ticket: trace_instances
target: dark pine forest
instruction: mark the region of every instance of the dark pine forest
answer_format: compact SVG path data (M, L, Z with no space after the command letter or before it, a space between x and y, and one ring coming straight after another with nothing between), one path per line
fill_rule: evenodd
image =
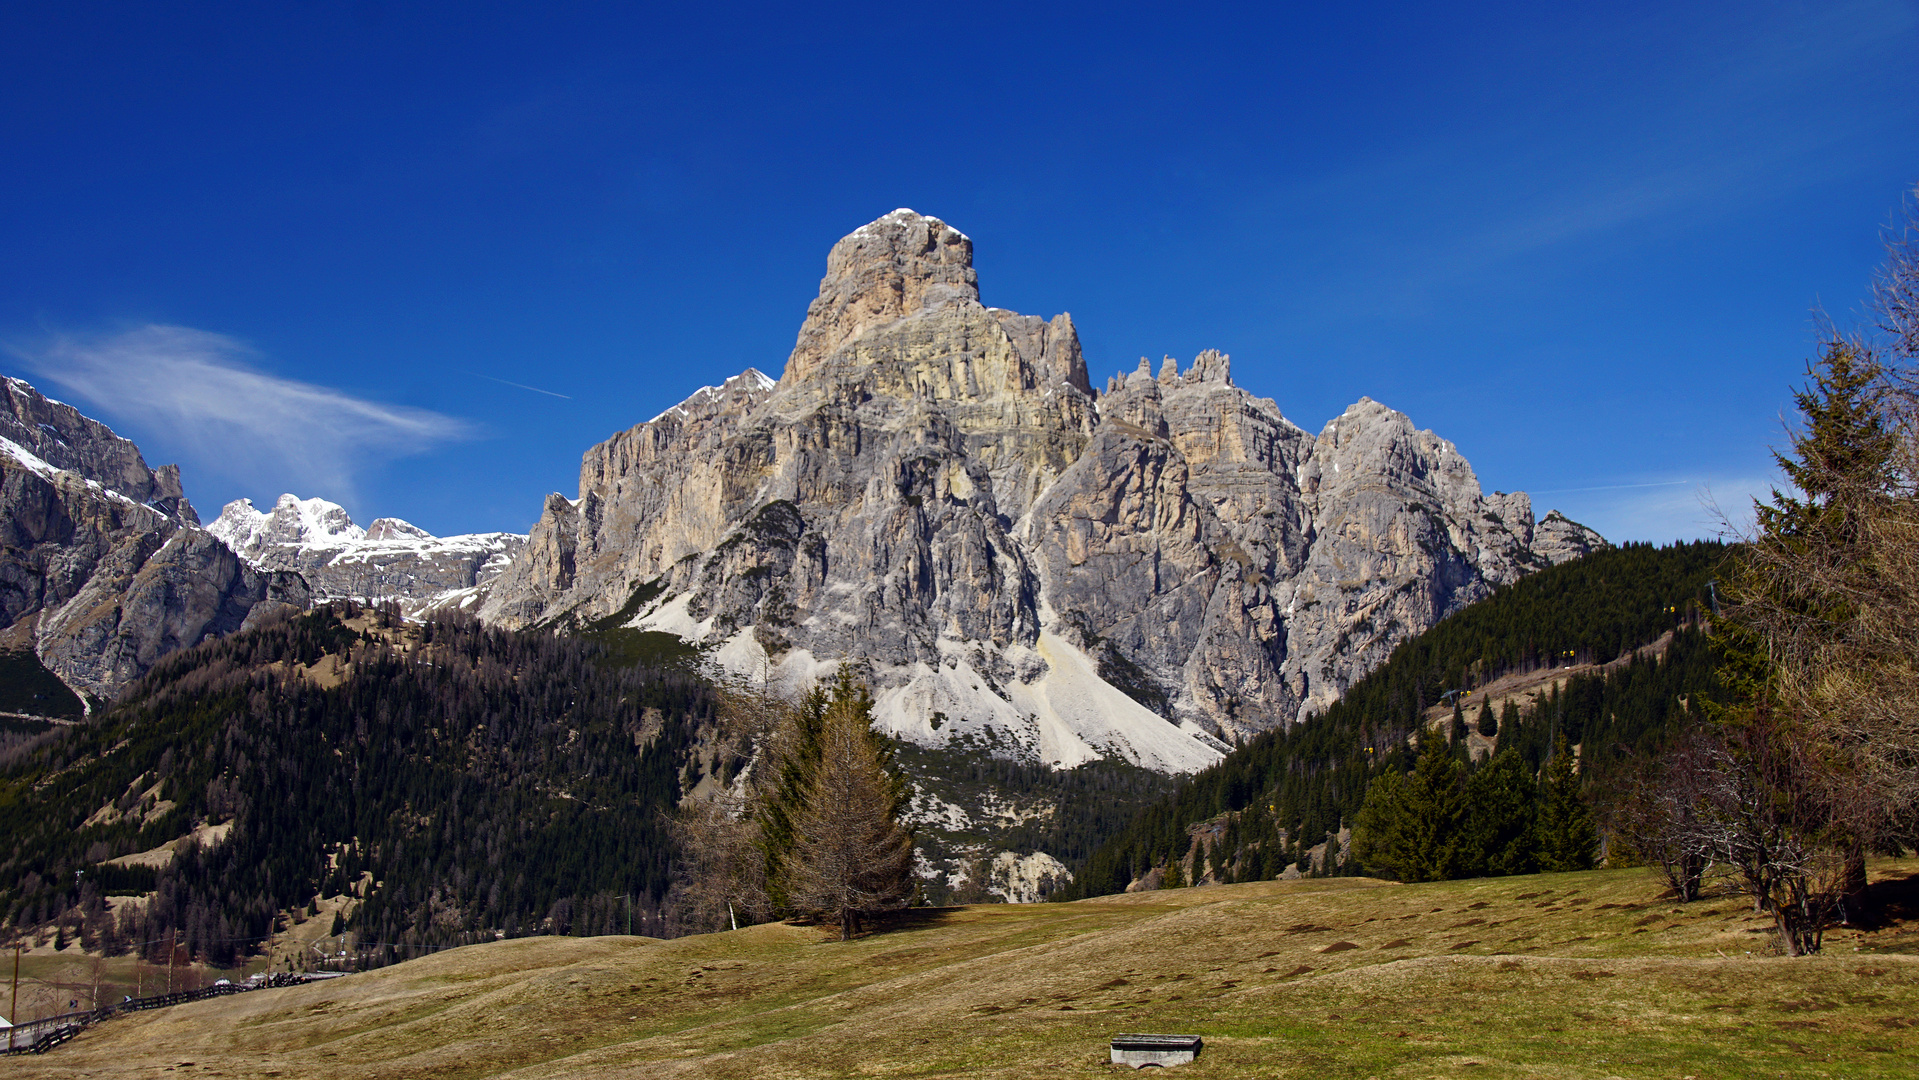
M420 948L531 933L659 932L672 869L667 820L680 795L679 769L698 728L713 719L717 699L709 684L670 661L649 667L592 640L486 628L458 614L408 626L392 612L336 605L175 654L135 685L107 717L9 763L0 774L0 824L12 852L0 870L0 912L15 926L61 920L61 929L111 953L162 950L174 936L197 957L228 964L274 931L281 912L302 910L318 896L358 895L349 928L375 947L374 962L417 953ZM118 857L159 847L194 830L196 822L227 827L223 842L184 845L164 868L112 865ZM105 895L157 893L143 918L110 918Z

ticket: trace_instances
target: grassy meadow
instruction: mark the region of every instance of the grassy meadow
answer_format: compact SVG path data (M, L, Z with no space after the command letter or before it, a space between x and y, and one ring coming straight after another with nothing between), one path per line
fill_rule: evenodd
M356 1077L1040 1077L1111 1074L1105 1042L1118 1031L1198 1032L1207 1050L1180 1075L1203 1077L1912 1077L1919 1053L1919 922L1913 922L1919 860L1877 864L1878 886L1901 917L1876 930L1831 933L1823 956L1794 960L1773 956L1769 923L1735 895L1675 906L1650 870L1638 869L1405 885L1349 878L1199 887L1047 905L994 905L904 912L888 930L842 944L828 928L778 924L668 941L629 937L521 939L476 946L322 984L234 996L112 1020L42 1057L9 1060L10 1077L144 1076Z

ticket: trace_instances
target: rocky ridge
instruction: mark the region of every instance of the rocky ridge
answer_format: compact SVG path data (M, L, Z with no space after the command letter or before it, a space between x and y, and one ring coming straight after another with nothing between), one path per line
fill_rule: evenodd
M284 493L269 512L261 512L247 499L231 501L207 528L252 567L263 572L296 572L306 581L316 601L348 598L372 602L394 601L409 618L442 608L467 608L478 602L485 587L509 564L527 542L524 535L500 532L437 537L399 518L378 518L363 529L353 523L342 506L317 498L303 500Z
M868 667L886 729L926 746L953 743L1064 766L1110 756L1164 771L1190 771L1217 760L1229 740L1292 721L1329 702L1406 638L1506 581L1605 544L1594 532L1554 514L1537 525L1525 494L1485 493L1457 448L1391 409L1364 398L1313 436L1232 382L1228 357L1204 352L1184 372L1169 357L1155 376L1149 363L1094 392L1071 317L1037 318L982 305L968 237L937 219L900 209L837 242L780 380L750 370L586 451L577 499L551 495L523 553L492 584L481 617L510 625L618 624L672 632L709 647L719 665L762 681L806 679L846 659Z
M9 651L32 650L44 666L92 702L107 700L170 652L237 629L272 612L307 606L307 588L298 574L261 572L246 564L203 527L182 492L177 467L149 468L135 445L18 379L7 379L0 407L0 628L0 641Z

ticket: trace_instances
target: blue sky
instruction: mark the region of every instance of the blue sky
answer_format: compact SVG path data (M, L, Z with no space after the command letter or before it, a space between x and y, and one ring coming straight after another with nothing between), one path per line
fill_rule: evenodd
M1148 357L1229 351L1236 379L1312 431L1364 394L1455 441L1489 489L1524 490L1621 540L1709 534L1704 491L1735 510L1766 483L1791 388L1815 348L1813 307L1856 321L1881 253L1879 231L1919 177L1919 3L1745 3L1268 5L1198 14L1186 7L454 5L241 5L9 4L0 13L0 365L135 437L153 462L178 461L204 515L243 495L263 503L285 490L343 501L359 521L394 514L438 533L528 526L547 491L573 493L586 447L749 365L777 375L836 238L899 205L941 216L973 237L985 302L1033 314L1074 313L1097 382Z

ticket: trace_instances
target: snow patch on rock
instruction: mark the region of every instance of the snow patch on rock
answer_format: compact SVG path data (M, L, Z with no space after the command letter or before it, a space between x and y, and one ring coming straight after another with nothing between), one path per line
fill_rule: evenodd
M409 617L420 617L429 612L472 607L525 543L525 535L501 532L438 537L400 518L380 518L364 529L355 524L342 506L326 500L283 494L270 511L260 512L248 498L231 501L207 529L249 564L260 570L289 570L302 574L319 600L346 598L398 602Z

